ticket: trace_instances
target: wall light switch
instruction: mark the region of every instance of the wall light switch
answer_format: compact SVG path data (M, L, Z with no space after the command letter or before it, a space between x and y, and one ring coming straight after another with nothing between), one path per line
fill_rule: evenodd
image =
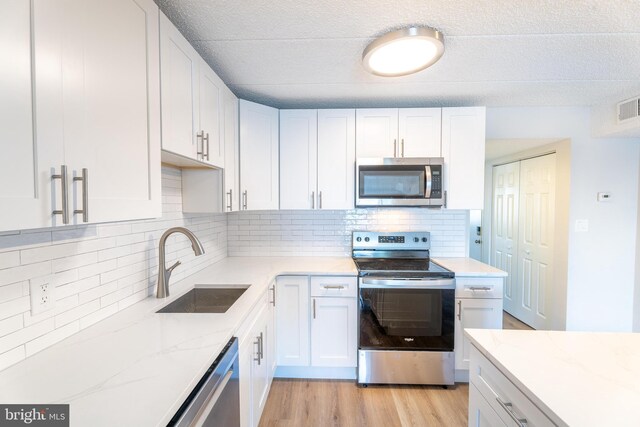
M575 221L574 231L578 233L583 232L588 232L589 230L589 224L588 219L580 219Z
M611 193L607 192L598 192L597 194L597 198L598 202L605 202L610 200L611 198Z
M30 290L31 314L35 315L49 310L55 307L55 297L54 295L55 285L51 282L49 277L30 280Z

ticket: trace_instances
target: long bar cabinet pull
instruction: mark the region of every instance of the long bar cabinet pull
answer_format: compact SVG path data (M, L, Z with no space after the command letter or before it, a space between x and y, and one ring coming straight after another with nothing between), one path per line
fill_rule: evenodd
M86 223L89 222L88 215L88 198L89 200L88 193L88 169L83 167L82 172L82 176L73 178L73 182L82 181L82 210L74 210L74 214L82 214L82 221Z
M53 179L61 179L61 193L62 205L61 209L52 211L52 215L62 215L62 221L64 225L70 224L69 223L68 198L67 177L67 165L61 165L60 170L60 174L52 174L51 177Z

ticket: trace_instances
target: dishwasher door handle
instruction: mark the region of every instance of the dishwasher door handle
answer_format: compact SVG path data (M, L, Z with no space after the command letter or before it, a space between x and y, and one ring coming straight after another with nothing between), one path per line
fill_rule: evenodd
M208 416L211 412L218 401L221 395L225 389L232 376L234 372L233 370L229 370L223 378L214 392L208 399L201 410L196 416L191 425L191 426L195 427L199 427L203 426Z

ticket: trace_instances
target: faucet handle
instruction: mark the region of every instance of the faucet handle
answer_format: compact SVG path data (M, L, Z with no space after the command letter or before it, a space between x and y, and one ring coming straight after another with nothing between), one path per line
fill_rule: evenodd
M180 265L181 265L181 261L178 261L175 263L165 271L167 271L167 273L171 273L174 269Z

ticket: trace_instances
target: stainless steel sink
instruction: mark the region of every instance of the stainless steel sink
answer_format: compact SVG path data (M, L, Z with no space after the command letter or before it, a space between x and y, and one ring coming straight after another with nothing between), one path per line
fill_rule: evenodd
M196 287L166 306L156 312L159 313L225 313L249 287L248 285L229 286L221 287L197 287Z

